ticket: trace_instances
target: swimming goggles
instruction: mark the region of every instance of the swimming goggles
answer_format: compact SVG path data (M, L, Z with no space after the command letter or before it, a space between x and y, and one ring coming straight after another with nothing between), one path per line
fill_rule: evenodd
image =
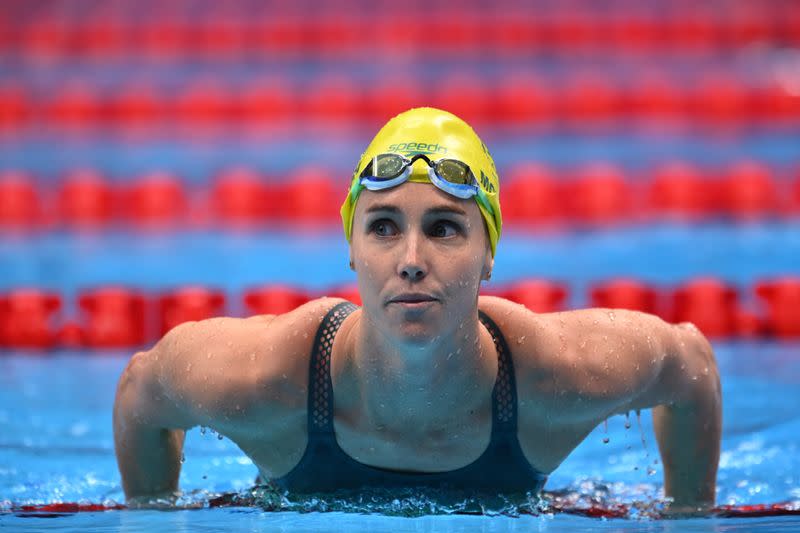
M407 181L410 177L413 163L420 158L428 164L428 177L433 184L443 191L453 196L463 199L474 197L490 213L494 213L486 195L469 166L464 162L454 159L447 159L431 160L426 154L417 154L409 158L393 153L385 153L377 155L369 162L351 188L351 196L356 199L362 187L372 191L379 191L397 186Z

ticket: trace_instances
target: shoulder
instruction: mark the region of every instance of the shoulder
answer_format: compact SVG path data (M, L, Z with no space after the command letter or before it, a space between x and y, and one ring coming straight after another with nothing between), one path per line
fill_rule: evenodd
M201 421L206 413L211 418L219 418L222 414L226 420L234 420L248 414L248 408L260 408L267 404L277 407L295 408L304 402L308 376L308 362L317 329L328 311L345 300L331 298L324 298L309 302L288 313L277 315L261 315L248 318L221 317L181 324L166 334L152 350L146 354L166 396L192 403L186 407L193 409L202 406L203 413L197 413Z
M660 370L663 355L669 352L668 347L674 343L674 328L656 316L629 310L596 308L553 313L534 313L515 303L499 298L481 297L480 308L495 321L506 339L513 357L520 396L533 400L544 409L558 408L566 416L572 406L579 415L596 415L592 411L608 410L647 385Z

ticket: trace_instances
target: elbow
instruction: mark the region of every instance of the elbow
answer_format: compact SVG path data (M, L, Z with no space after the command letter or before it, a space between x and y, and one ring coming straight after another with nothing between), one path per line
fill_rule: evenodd
M713 348L707 338L691 323L682 323L673 327L677 340L677 349L679 365L676 371L680 377L680 382L684 383L688 398L694 399L701 397L708 401L712 399L715 404L721 403L721 388L718 368Z

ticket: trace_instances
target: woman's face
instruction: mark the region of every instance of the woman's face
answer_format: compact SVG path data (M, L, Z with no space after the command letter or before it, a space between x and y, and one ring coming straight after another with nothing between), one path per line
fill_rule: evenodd
M355 210L351 251L352 264L357 273L359 290L363 303L364 315L372 326L399 342L422 346L441 336L455 333L464 322L477 313L477 300L481 278L485 280L494 265L483 220L475 200L458 199L427 183L407 182L399 186L383 191L362 190Z

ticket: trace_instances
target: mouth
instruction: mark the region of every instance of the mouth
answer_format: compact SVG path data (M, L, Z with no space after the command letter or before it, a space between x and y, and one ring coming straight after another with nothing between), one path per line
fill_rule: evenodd
M388 302L388 304L394 304L409 308L423 307L429 305L438 301L438 299L428 294L422 293L404 293L393 297Z

